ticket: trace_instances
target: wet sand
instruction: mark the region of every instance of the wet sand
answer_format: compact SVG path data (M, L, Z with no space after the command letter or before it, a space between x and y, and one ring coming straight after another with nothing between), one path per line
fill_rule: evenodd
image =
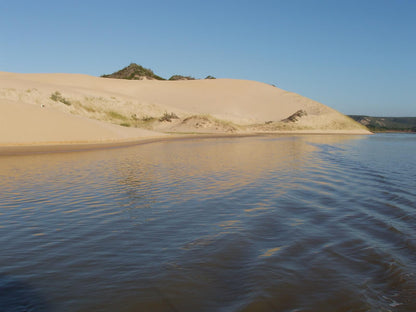
M108 142L73 143L60 143L38 144L34 143L30 144L20 144L0 145L0 156L21 155L52 153L73 152L106 149L110 149L128 147L159 142L178 141L201 139L241 138L246 137L272 137L285 136L308 135L326 135L330 136L335 134L349 136L362 135L362 133L352 133L341 132L325 133L317 131L318 132L304 132L299 131L295 132L265 133L228 134L173 134L166 136L147 138L142 138L131 140L123 140Z

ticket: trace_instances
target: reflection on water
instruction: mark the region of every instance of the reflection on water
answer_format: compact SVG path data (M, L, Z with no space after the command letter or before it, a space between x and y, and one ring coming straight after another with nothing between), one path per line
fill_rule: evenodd
M74 153L0 157L0 245L0 275L20 282L36 292L33 311L42 310L41 305L52 311L399 311L416 311L415 242L416 160L408 157L416 152L416 139L410 135L343 136L327 135L308 135L210 139L164 142L119 149ZM0 296L0 310L13 307ZM398 149L406 153L392 153Z

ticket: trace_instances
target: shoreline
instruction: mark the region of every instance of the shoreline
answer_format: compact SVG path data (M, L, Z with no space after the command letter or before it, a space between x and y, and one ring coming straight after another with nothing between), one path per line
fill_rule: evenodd
M405 131L393 130L379 131L375 131L375 130L372 132L376 134L381 133L403 133L416 134L416 132L414 131Z
M299 135L371 135L374 133L364 133L341 131L343 132L337 132L289 131L280 132L266 132L229 134L225 133L197 133L187 134L171 133L173 134L154 137L145 137L129 140L112 140L114 141L76 143L66 142L35 143L19 144L0 144L0 156L13 156L39 154L56 153L64 153L88 151L101 150L128 147L154 143L186 140L203 139L239 138L248 137L292 136Z

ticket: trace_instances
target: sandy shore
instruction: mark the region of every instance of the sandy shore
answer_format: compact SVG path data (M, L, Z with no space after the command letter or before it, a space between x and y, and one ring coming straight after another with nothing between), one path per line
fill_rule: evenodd
M107 142L89 143L57 143L39 144L37 143L0 145L0 156L28 155L33 154L72 152L99 150L128 147L161 142L184 141L188 140L209 139L242 138L249 137L269 137L309 135L326 135L330 136L337 135L337 137L342 136L347 136L363 135L362 133L344 132L325 132L297 131L283 132L276 133L269 133L233 134L174 134L167 136L154 137L148 138L144 137L131 140L123 140Z
M33 143L16 145L18 144L0 145L0 156L5 155L19 155L43 153L75 152L102 149L107 149L124 147L128 147L159 142L176 141L199 139L233 138L238 137L263 136L266 134L181 134L148 138L144 137L131 140L123 140L109 142L89 143L59 143L39 144Z
M134 81L102 78L75 74L17 74L0 72L0 154L33 152L82 150L95 148L123 146L175 137L182 137L187 134L194 138L196 134L205 135L249 135L261 133L300 134L311 133L322 134L326 133L343 134L369 134L370 132L354 121L325 105L290 92L262 83L252 81L224 79L186 81ZM298 111L302 111L302 116L290 122L282 121Z

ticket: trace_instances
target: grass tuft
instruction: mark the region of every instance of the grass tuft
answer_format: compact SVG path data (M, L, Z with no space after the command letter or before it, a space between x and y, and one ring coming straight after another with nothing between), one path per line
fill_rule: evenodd
M51 94L50 99L56 102L60 102L66 105L71 105L71 102L62 96L60 92L59 91L55 91L55 92Z
M105 112L107 116L111 118L112 119L116 119L124 121L127 121L128 119L127 117L115 111L108 111L106 112Z

